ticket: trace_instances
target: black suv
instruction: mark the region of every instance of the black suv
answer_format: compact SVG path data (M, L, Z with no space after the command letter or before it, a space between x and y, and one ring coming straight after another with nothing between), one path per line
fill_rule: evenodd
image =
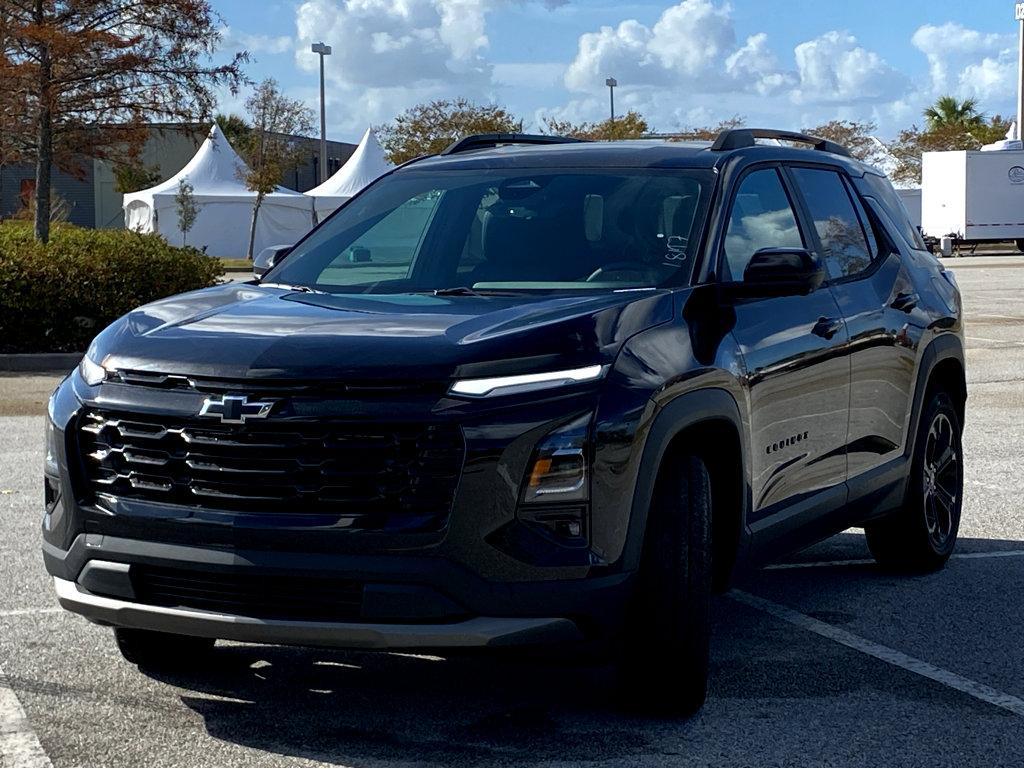
M137 309L105 329L49 402L45 475L44 557L62 606L113 628L122 653L141 665L193 663L219 639L369 649L437 649L587 642L615 655L627 694L686 713L701 706L707 685L710 594L726 588L738 565L762 562L855 525L864 525L871 551L887 568L938 569L954 548L960 516L965 378L960 296L954 279L927 250L886 178L830 142L782 131L726 131L711 145L653 141L594 143L524 135L471 136L438 155L404 164L349 201L295 246L265 255L257 279L176 296Z

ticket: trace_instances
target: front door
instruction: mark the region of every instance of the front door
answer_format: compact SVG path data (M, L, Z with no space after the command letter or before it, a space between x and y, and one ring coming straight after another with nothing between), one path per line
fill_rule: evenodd
M735 306L736 319L733 334L743 359L751 439L751 514L749 520L753 530L790 528L773 526L785 519L798 527L802 511L811 519L822 504L840 508L845 501L846 457L850 385L850 362L846 353L847 333L837 301L826 285L806 295L775 297L739 301ZM790 193L778 168L762 167L747 173L739 182L731 204L719 267L723 280L742 280L744 269L755 252L764 248L795 247L814 251L814 239L802 231Z

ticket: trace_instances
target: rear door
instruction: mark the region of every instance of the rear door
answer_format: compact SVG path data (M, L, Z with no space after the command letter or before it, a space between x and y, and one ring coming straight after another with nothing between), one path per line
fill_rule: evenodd
M733 336L742 354L751 439L751 527L755 534L773 532L769 539L814 520L823 508L836 509L845 504L846 456L850 366L845 350L847 334L837 302L826 285L809 294L736 300ZM741 281L747 263L756 251L765 248L791 247L815 250L815 238L800 222L792 192L779 167L762 165L745 172L735 185L720 251L718 272L723 281Z
M789 170L814 226L834 293L848 328L851 371L850 420L847 442L848 472L851 479L875 469L902 454L916 363L916 348L922 332L922 317L916 306L919 299L899 255L882 228L874 225L850 180L837 168L792 165Z

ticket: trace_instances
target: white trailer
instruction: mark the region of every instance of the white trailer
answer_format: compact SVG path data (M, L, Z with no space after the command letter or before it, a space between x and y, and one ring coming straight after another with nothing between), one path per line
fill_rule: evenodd
M1020 249L1024 244L1024 150L1003 150L999 151L957 151L924 153L922 163L922 229L927 236L938 238L951 235L956 242L970 244L998 241L1015 241Z
M896 188L896 192L902 201L910 218L912 224L916 227L922 227L922 190L919 188Z

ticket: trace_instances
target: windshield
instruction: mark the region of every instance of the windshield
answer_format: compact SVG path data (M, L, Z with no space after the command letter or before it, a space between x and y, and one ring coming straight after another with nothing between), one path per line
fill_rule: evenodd
M710 171L686 169L669 171L492 169L488 170L403 171L384 178L345 206L296 247L282 263L265 277L267 281L334 293L391 293L444 291L464 293L625 289L683 283L688 279L712 183Z

